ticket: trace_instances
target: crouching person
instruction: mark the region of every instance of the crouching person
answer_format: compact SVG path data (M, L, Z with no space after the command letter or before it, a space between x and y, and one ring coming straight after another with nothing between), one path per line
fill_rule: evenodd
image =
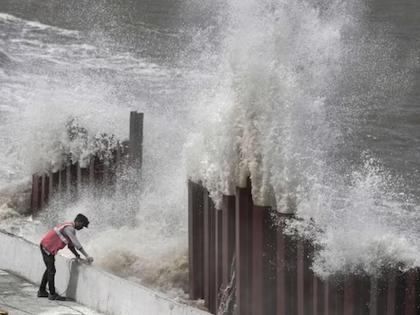
M38 297L47 297L51 300L65 300L66 298L57 294L55 290L55 275L56 271L55 264L55 256L59 250L63 249L66 245L79 260L80 256L79 252L85 256L88 263L93 263L93 258L89 256L80 243L76 236L76 230L80 230L85 227L87 228L89 224L87 217L82 214L78 214L73 222L66 222L58 225L48 232L41 241L40 247L44 262L46 266L46 270L43 275L40 287L38 293ZM48 282L49 294L45 289Z

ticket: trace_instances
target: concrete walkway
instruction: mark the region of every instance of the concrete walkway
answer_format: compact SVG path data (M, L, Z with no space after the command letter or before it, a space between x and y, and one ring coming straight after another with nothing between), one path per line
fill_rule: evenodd
M46 298L37 298L38 287L25 281L18 277L4 271L0 270L0 315L3 310L8 311L8 315L77 315L100 315L100 314L74 302L66 301L50 301Z

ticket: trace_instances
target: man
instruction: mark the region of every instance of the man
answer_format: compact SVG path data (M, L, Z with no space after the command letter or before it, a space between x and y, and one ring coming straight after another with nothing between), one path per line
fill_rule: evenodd
M80 258L79 250L86 258L86 260L89 264L93 262L93 258L89 256L80 243L76 236L76 230L80 230L84 227L88 228L89 220L82 214L78 214L73 222L67 222L58 225L47 233L43 238L40 245L41 251L46 268L44 273L38 293L38 297L47 297L51 300L65 300L66 298L57 294L55 290L55 275L56 271L55 264L55 256L59 250L63 249L67 245L70 250L79 260ZM47 281L49 288L49 295L46 289Z

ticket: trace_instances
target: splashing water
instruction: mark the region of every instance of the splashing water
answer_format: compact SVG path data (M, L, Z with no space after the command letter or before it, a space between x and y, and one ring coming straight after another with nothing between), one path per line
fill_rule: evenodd
M188 37L187 43L182 51L177 51L181 45L163 45L167 56L169 51L180 58L173 64L132 53L133 46L144 52L152 46L146 40L116 49L110 48L106 32L95 27L94 33L67 29L0 13L0 189L22 180L54 162L55 146L69 117L78 117L89 134L109 133L120 139L127 138L128 111L137 110L145 113L144 167L141 179L131 178L134 189L119 188L113 193L88 191L75 204L65 198L53 201L42 217L22 232L37 241L43 232L56 221L69 219L79 212L87 213L93 223L89 233L81 234L82 239L100 264L122 275L168 288L169 282L182 284L186 270L186 178L202 179L217 204L222 193L230 194L250 176L254 184L253 193L256 204L269 204L283 212L295 211L303 221L290 223L289 228L311 239L322 248L317 254L313 268L321 275L342 271L374 271L378 267L400 262L408 266L418 265L418 196L419 179L418 151L412 144L418 137L418 125L405 119L419 112L402 104L410 92L413 71L418 65L416 50L391 35L393 26L369 20L370 8L359 1L278 1L234 0L205 3L197 0L180 5L182 15L196 14L193 27L161 32L143 23L140 27L148 32L173 39Z
M2 151L0 155L0 195L2 202L8 203L8 196L13 194L13 187L28 179L35 171L42 171L60 163L63 153L70 152L81 160L91 152L92 137L98 134L114 134L117 139L128 139L129 110L137 110L145 113L144 166L141 179L129 172L122 174L119 185L112 190L86 190L77 202L70 196L63 195L51 201L49 207L33 222L29 219L21 218L9 208L2 210L2 227L24 236L37 243L46 231L60 221L72 219L79 212L85 213L92 223L89 230L79 234L89 253L95 257L97 263L118 274L183 297L187 279L186 247L185 180L186 176L183 167L178 163L185 135L182 127L186 118L180 99L174 92L187 81L188 73L180 75L179 70L159 65L126 52L114 51L88 43L90 37L80 31L68 30L22 19L8 14L0 13L0 42L2 61L0 71L0 144ZM67 133L69 118L76 118L79 126L90 136L89 141L68 141Z
M236 305L235 301L236 285L236 256L234 256L232 260L230 280L228 284L224 287L219 290L219 297L220 303L217 311L217 315L235 314L235 309Z
M376 272L382 267L401 263L407 267L419 266L418 200L418 163L410 145L396 159L392 156L398 141L391 137L388 127L397 109L406 111L403 102L412 87L413 72L418 65L413 49L402 52L398 46L398 41L386 32L391 26L382 25L382 30L368 20L368 8L358 1L330 1L321 3L310 1L249 1L230 1L227 9L230 23L226 26L223 52L226 63L221 66L219 86L212 96L207 96L207 107L215 112L205 129L199 130L188 150L190 159L188 172L193 179L202 180L218 203L222 194L232 194L235 185L243 186L249 175L252 181L254 202L259 205L271 205L281 212L295 212L303 221L290 221L288 228L314 241L321 249L317 254L313 268L321 277L338 272ZM416 165L413 177L411 168L401 169L402 158ZM408 139L415 139L415 134L401 134Z

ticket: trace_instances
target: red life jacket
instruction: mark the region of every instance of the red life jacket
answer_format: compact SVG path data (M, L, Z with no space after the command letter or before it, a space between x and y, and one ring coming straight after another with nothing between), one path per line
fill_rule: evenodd
M59 224L47 233L43 238L41 242L42 247L50 253L50 254L55 255L59 250L63 249L66 245L71 244L71 240L61 232L63 231L65 227L69 226L73 226L74 228L74 222L64 222L66 223Z

